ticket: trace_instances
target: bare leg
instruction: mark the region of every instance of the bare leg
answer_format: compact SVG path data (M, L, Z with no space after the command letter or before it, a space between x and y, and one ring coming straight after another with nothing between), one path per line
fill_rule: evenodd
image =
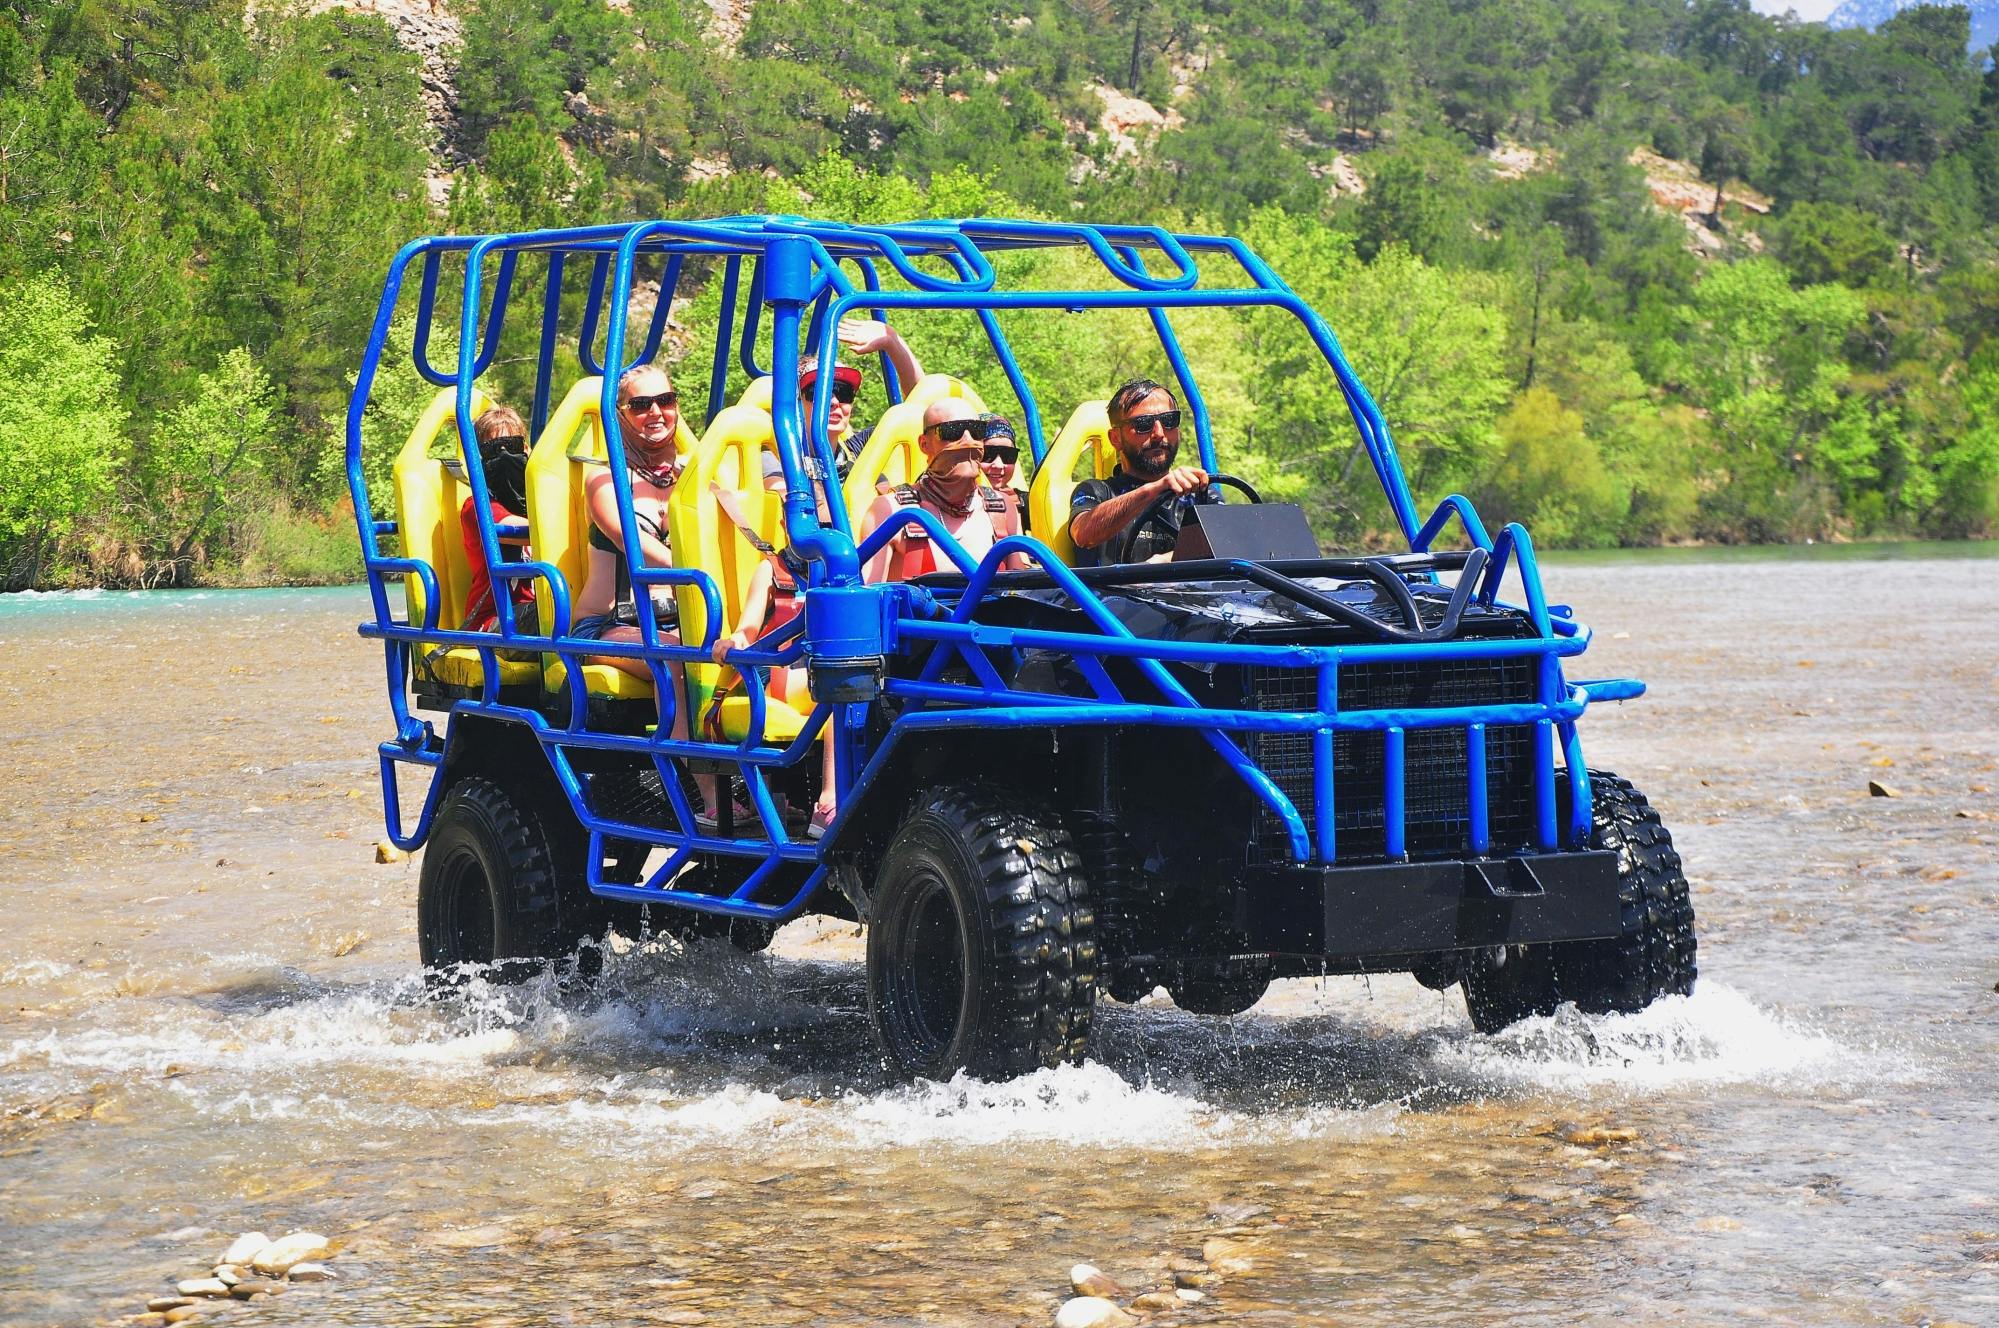
M668 662L667 669L675 703L668 737L676 742L686 740L690 732L687 711L684 667L676 662ZM644 661L626 657L594 657L589 662L605 664L650 682L654 675ZM718 782L716 775L696 773L695 783L708 811L719 809ZM601 640L638 642L643 639L637 627L619 626L605 631ZM677 632L663 631L658 634L662 644L677 645L681 642ZM663 715L667 698L656 697Z

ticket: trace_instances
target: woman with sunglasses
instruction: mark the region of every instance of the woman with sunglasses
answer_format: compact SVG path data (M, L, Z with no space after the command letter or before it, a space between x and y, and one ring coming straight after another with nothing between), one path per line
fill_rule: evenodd
M1108 480L1087 480L1073 492L1069 534L1086 566L1170 560L1181 529L1194 505L1210 502L1208 473L1199 466L1175 466L1180 440L1181 413L1172 392L1150 379L1133 379L1120 387L1109 402L1109 439L1121 458ZM1162 502L1169 494L1178 497L1173 503Z
M946 397L933 402L925 412L919 447L930 463L913 484L899 486L878 498L868 511L863 527L863 539L904 508L917 507L929 512L974 561L982 559L998 540L1019 532L1005 499L984 483L983 462L988 424L962 398ZM954 562L936 550L933 541L921 525L906 524L870 559L864 574L869 582L909 580L933 572L958 570ZM1028 565L1023 554L1010 556L1002 570L1022 570Z
M1012 533L1024 533L1028 530L1026 494L1016 483L1018 452L1013 426L1005 417L990 413L981 417L986 425L982 468L989 487L1008 502Z

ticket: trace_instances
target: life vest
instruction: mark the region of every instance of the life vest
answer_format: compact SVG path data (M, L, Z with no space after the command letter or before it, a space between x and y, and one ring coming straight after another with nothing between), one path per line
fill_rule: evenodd
M911 524L903 527L895 538L902 550L895 560L895 580L908 581L940 570L933 542L921 525ZM993 530L995 542L1012 531L1007 500L990 487L980 484L977 492ZM921 507L921 495L913 484L894 486L891 493L900 507Z

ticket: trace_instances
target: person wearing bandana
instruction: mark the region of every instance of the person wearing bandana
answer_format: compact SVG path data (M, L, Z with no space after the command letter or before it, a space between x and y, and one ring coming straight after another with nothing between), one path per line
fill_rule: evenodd
M474 433L489 500L488 509L495 527L525 522L525 496L526 428L521 416L509 407L492 407L474 420ZM462 630L481 632L498 631L498 613L473 498L468 496L461 506L459 516L470 575L467 597L461 621ZM533 599L531 580L521 577L510 581L516 624L532 628L530 619L522 615ZM498 537L503 562L519 561L525 549L526 538L502 534Z
M869 509L863 527L863 540L902 508L919 507L930 513L977 564L999 539L1018 533L1017 521L1004 498L986 485L982 467L988 423L963 399L948 397L933 402L925 412L919 446L929 465L913 484L899 486L878 498ZM870 559L864 574L869 582L904 581L933 572L959 570L919 525L905 525ZM1012 554L1001 570L1022 570L1028 565L1024 555Z

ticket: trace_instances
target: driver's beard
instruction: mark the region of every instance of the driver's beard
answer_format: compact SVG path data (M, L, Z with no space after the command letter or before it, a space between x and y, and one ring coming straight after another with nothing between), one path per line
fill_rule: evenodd
M1169 445L1166 449L1163 460L1155 466L1147 460L1143 448L1135 448L1124 457L1128 470L1137 478L1148 481L1160 478L1168 473L1172 467L1177 450Z

